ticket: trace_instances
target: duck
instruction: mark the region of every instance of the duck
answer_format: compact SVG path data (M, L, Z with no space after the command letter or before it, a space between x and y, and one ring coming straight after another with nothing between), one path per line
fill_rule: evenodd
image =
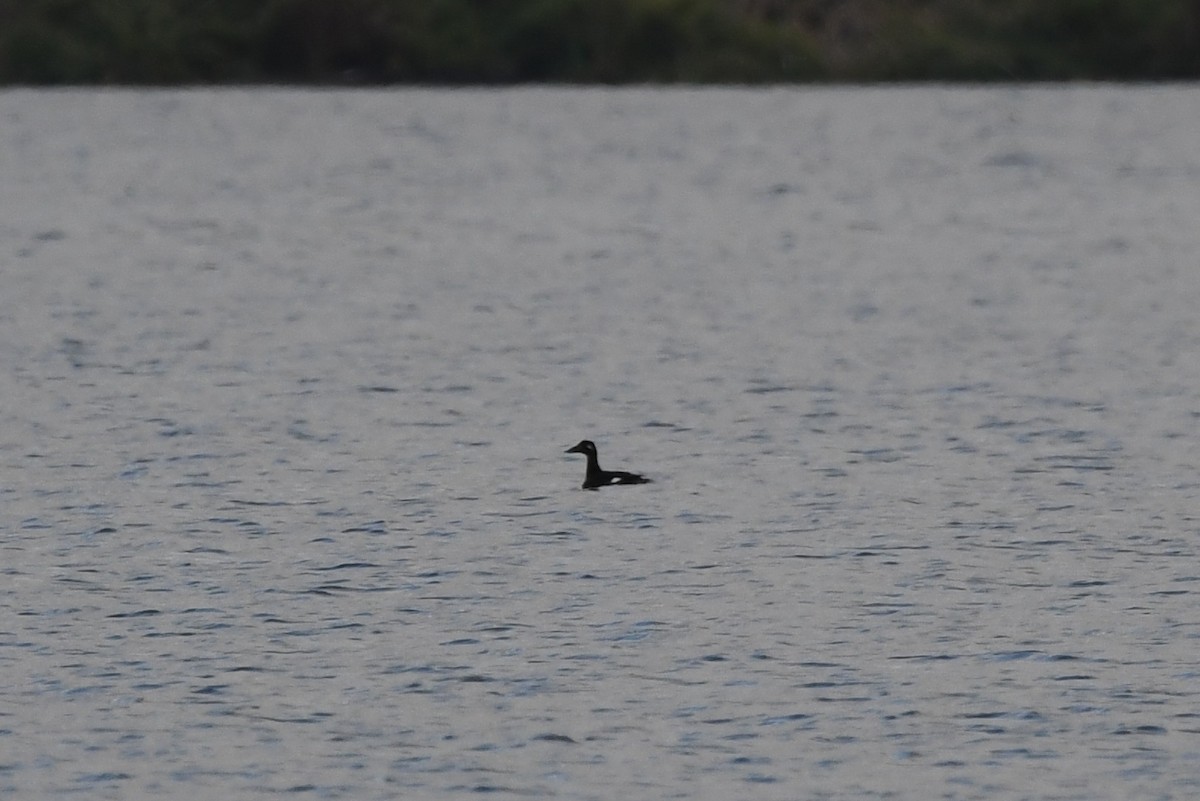
M580 453L585 455L587 459L587 466L585 478L582 488L594 490L606 486L652 483L650 479L638 474L622 471L606 471L599 467L597 449L594 443L589 440L583 440L576 445L566 450L565 453Z

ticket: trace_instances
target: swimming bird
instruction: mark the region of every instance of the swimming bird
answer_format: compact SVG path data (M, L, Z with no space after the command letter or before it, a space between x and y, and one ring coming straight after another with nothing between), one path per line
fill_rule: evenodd
M630 484L651 483L651 480L640 475L623 471L605 471L599 467L596 445L591 440L584 440L564 452L569 453L583 453L587 458L587 470L582 489L597 489L604 486Z

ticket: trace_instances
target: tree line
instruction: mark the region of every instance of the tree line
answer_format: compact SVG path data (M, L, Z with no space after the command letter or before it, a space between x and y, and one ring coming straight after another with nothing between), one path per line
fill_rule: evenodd
M859 81L927 81L1182 80L1200 78L1200 0L705 0L0 0L0 82L7 85L118 84L147 85L255 83L324 84L720 83Z

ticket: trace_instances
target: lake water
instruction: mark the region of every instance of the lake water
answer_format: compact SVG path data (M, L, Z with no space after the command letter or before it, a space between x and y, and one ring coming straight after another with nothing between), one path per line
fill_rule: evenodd
M1200 224L1200 87L1072 87L430 91L3 91L0 105L0 797L15 799L508 799L1193 799L1200 788ZM582 458L562 452L584 437L597 441L602 466L647 473L654 484L584 492Z

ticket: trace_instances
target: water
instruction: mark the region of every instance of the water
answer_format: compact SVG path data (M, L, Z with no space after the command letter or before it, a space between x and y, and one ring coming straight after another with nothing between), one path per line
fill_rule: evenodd
M1195 435L1200 406L1200 159L1196 87L1098 87L962 89L11 92L0 93L0 534L0 794L7 798L197 798L1192 799L1200 776L1200 562ZM597 441L603 466L647 473L655 484L584 493L582 459L561 452L585 436Z

